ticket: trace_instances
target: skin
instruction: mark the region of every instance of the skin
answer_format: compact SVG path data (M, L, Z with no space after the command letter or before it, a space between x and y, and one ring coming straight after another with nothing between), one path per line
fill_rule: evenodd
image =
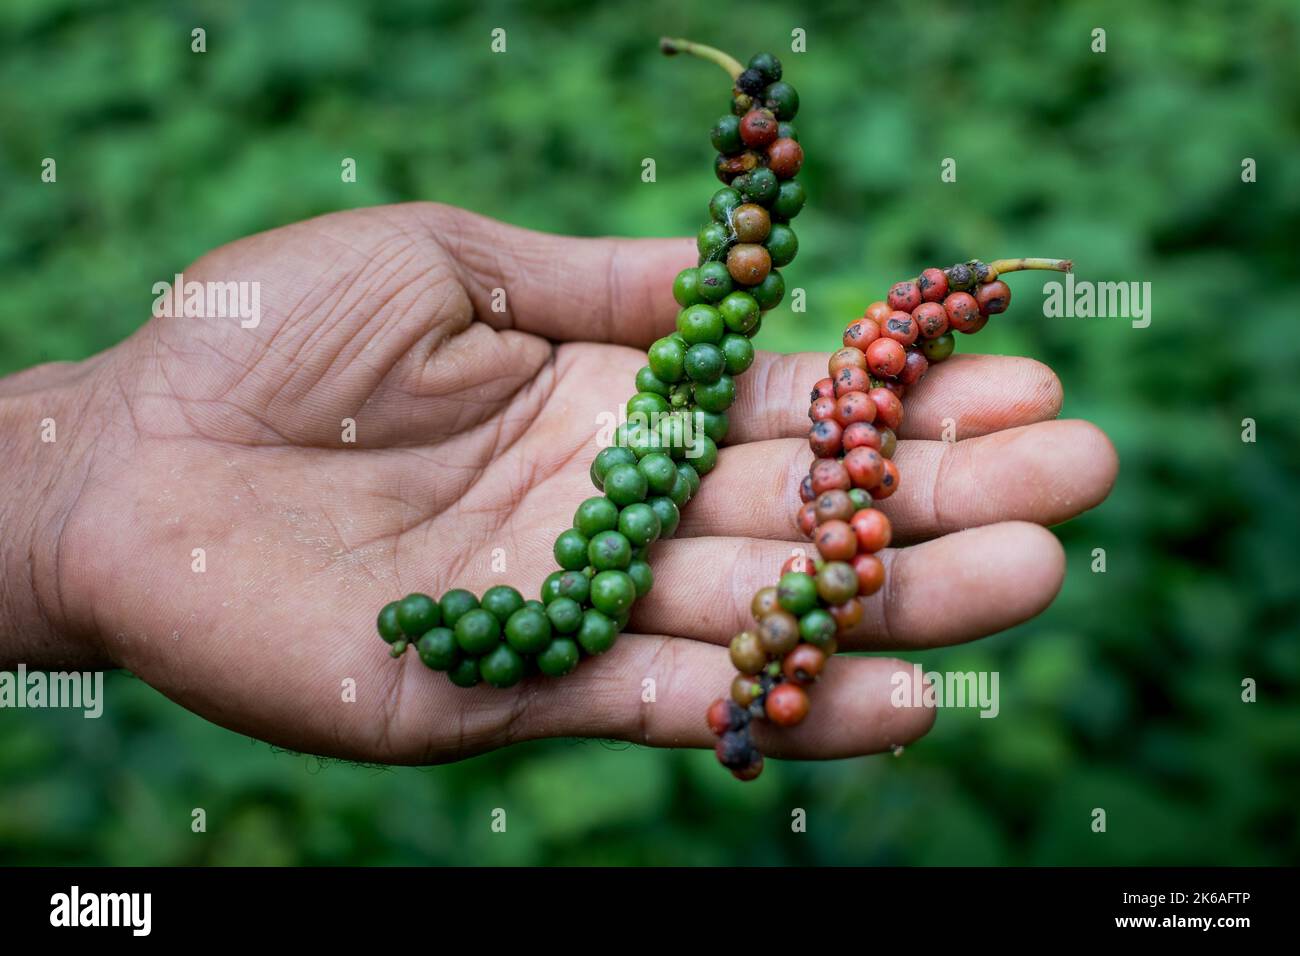
M672 540L655 545L655 584L614 649L562 679L532 678L507 691L456 688L409 653L395 663L373 630L378 608L405 593L513 583L531 597L552 567L551 542L586 496L599 419L628 398L647 343L673 329L672 276L695 259L692 240L565 239L516 229L443 205L413 204L339 213L232 242L183 270L188 281L260 281L262 322L250 330L229 319L151 318L128 340L83 362L39 366L0 380L0 450L6 461L6 493L0 500L0 665L66 669L123 667L182 705L230 729L301 751L372 761L415 764L448 761L531 738L559 735L617 738L658 746L712 747L704 712L734 677L726 644L746 626L754 590L773 583L792 550L810 548L792 524L807 466L808 386L825 375L825 353L760 356L739 382L729 442ZM1062 388L1049 369L1028 359L958 354L910 390L897 458L904 481L883 507L895 527L886 585L841 648L902 651L957 643L1002 630L1042 612L1060 589L1066 564L1061 546L1042 526L1064 521L1102 501L1117 474L1111 443L1090 423L1056 420ZM891 675L906 663L879 657L833 660L813 692L811 718L789 731L761 727L755 739L771 757L828 758L871 753L913 742L932 726L933 710L890 706ZM957 444L937 440L947 417L960 422ZM38 441L44 418L56 419L57 442ZM656 679L658 703L641 703L644 678ZM340 441L345 418L356 420L356 443ZM206 549L206 572L192 571L192 549ZM505 289L506 311L493 311L493 289ZM342 700L347 678L356 681L356 702ZM499 547L509 572L491 569Z

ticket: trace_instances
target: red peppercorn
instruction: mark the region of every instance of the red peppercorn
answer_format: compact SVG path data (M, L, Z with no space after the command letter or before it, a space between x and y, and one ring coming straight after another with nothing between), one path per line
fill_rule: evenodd
M776 140L779 134L779 125L775 116L771 111L764 109L754 109L745 114L740 121L739 130L741 140L748 146L757 148L766 146Z
M802 147L796 140L787 137L778 139L771 143L767 150L768 166L779 179L791 179L800 171L804 158Z
M1011 291L1007 284L999 280L983 284L976 290L975 297L982 314L986 316L1004 312L1009 305Z
M897 430L903 418L903 407L900 399L890 388L872 388L868 393L868 397L876 404L877 411L876 422L878 427L883 426L891 430Z
M806 475L800 483L799 489L801 501L806 503L811 501L816 497L812 489L811 480L810 476Z
M877 592L884 583L885 577L885 571L883 563L873 554L859 554L853 559L852 564L859 581L859 596L869 596Z
M766 247L753 243L739 243L731 247L727 255L726 264L728 271L735 282L747 286L757 285L763 281L771 270L771 257Z
M946 297L944 301L944 307L947 314L949 325L955 331L969 333L976 331L978 327L982 327L981 320L982 316L976 299L967 292L955 292Z
M811 576L815 575L815 564L813 558L801 551L792 555L782 565L781 574L793 573L804 574Z
M837 634L841 635L851 630L859 624L864 615L864 609L860 601L855 598L841 604L833 605L828 608L837 625ZM826 653L834 653L829 648Z
M814 540L819 552L823 558L829 561L849 561L857 552L856 536L848 523L841 520L832 520L819 525L815 531Z
M819 459L814 463L810 472L811 481L814 493L819 495L830 490L838 489L847 491L853 486L847 471L839 459Z
M817 525L817 519L814 505L815 496L803 504L798 511L796 517L796 524L802 534L809 537L814 533Z
M760 165L758 154L749 149L740 154L732 156L719 155L715 161L715 173L722 182L729 184L737 176L751 171Z
M805 686L813 683L821 672L828 655L815 645L807 643L800 643L782 659L782 671L787 680L797 685Z
M923 302L941 302L948 293L948 282L946 273L942 269L934 268L928 268L922 272L918 280L918 284Z
M885 317L894 310L886 301L877 301L870 304L864 312L864 318L874 321L878 324L884 321Z
M941 303L928 301L923 303L913 311L912 316L916 323L921 337L929 340L945 333L948 328L948 317L944 307Z
M735 710L733 702L723 698L718 698L710 706L707 713L707 720L710 730L716 735L720 736L733 728Z
M886 548L892 539L892 527L887 517L877 509L867 508L858 511L850 518L850 525L856 534L860 552L873 553Z
M894 339L905 346L909 346L915 342L919 332L919 327L910 313L896 311L889 314L881 328L882 336Z
M835 398L834 384L831 378L827 377L820 380L814 385L811 395L810 401L815 401L819 398L824 397Z
M874 403L868 398L866 392L848 392L839 397L835 403L833 417L842 426L846 427L851 424L859 422L869 423L875 421L876 411Z
M836 489L824 493L816 498L814 504L817 520L819 524L832 520L839 520L848 521L856 512L848 493L842 490Z
M881 378L892 377L902 370L906 357L903 345L891 338L880 338L869 345L866 354L868 365L872 373Z
M846 454L843 460L854 486L868 491L880 483L884 474L885 460L876 449L864 446L853 449Z
M861 349L851 346L846 346L831 354L828 364L828 371L833 379L838 372L847 367L853 367L865 370L867 366L866 356Z
M895 395L901 401L905 395L906 387L904 384L896 379L883 380L881 387Z
M805 691L793 683L782 683L773 687L767 694L765 707L768 718L780 727L789 727L797 725L806 717L810 706L809 699Z
M887 301L891 309L910 313L914 309L922 302L920 289L915 281L907 280L895 284L889 291Z
M865 370L853 366L849 366L840 370L834 377L834 392L837 398L849 392L864 392L870 387L870 377ZM878 340L868 347L873 348L885 341L890 342L901 350L901 346L891 340ZM900 358L900 369L905 356Z
M815 456L821 458L837 456L841 450L842 428L834 419L825 419L815 423L809 431L809 445Z
M744 781L750 781L756 779L762 772L764 765L764 759L762 754L755 751L753 754L753 758L750 763L739 767L729 768L730 771L737 780Z
M848 425L844 430L841 440L842 447L846 452L858 447L869 447L880 450L882 441L881 434L875 426L869 423L859 421ZM868 404L872 407L874 415L875 403L868 399Z
M809 416L812 421L816 422L835 417L837 412L838 404L835 399L828 397L819 397L811 404L809 412Z
M880 337L879 325L875 320L865 317L856 320L848 325L843 334L842 341L844 345L864 349L873 341Z
M920 350L908 350L903 370L898 375L899 382L904 385L910 385L920 380L928 370L929 362Z
M899 471L893 461L886 459L884 473L878 485L868 490L874 499L882 500L893 494L897 489L899 481Z

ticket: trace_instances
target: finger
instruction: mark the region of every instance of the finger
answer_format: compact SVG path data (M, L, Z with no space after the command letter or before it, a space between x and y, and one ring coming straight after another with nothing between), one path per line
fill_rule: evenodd
M519 228L451 207L429 205L428 212L430 227L455 259L461 279L480 319L497 328L513 328L555 340L604 342L643 346L672 331L678 308L670 292L675 274L695 261L695 249L691 239L656 239L584 238L557 236Z
M628 635L608 654L586 661L575 673L525 696L528 705L517 722L520 737L578 736L615 738L658 747L712 747L716 741L704 718L710 702L726 694L735 672L724 649L684 639ZM761 720L754 725L756 742L766 755L797 759L830 759L882 752L911 742L926 734L934 722L935 710L922 706L896 707L892 701L896 673L912 674L911 664L884 658L838 658L830 664L812 692L813 714L798 727L781 729ZM655 681L654 700L645 702L646 679Z
M901 437L939 439L950 419L955 437L961 439L1053 418L1061 411L1062 385L1049 367L1031 359L1008 356L959 354L931 368L924 379L907 390ZM731 428L728 440L732 443L807 435L811 424L808 415L811 387L827 375L827 353L810 352L785 355L761 352L749 372L737 380L737 400L730 414Z
M841 641L841 649L914 649L958 644L1005 629L1039 614L1057 594L1064 575L1064 552L1054 536L1039 526L1021 522L1009 522L957 533L909 548L885 550L879 554L886 567L886 587L864 600L865 620ZM636 631L648 629L720 643L728 642L737 632L753 625L750 602L757 589L777 584L782 564L794 553L810 553L811 544L734 538L702 538L669 541L658 546L654 556L655 588L635 606L630 627Z
M893 455L901 476L897 491L878 505L892 523L896 545L967 528L1016 519L1054 526L1104 501L1117 476L1118 460L1111 442L1094 424L1078 420L1055 420L1006 430L960 442L904 441ZM798 488L813 458L805 440L783 439L723 448L716 466L685 510L677 537L716 535L784 539L798 537L795 516L801 504Z

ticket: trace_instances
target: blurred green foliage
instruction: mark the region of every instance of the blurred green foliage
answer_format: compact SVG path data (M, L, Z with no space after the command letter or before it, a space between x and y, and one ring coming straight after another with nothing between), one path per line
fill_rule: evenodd
M979 337L980 350L1030 355L1051 363L1067 387L1065 414L1097 421L1119 446L1122 476L1105 506L1059 529L1070 564L1062 595L1040 619L977 644L919 655L926 668L1001 672L1000 718L945 711L932 735L904 755L812 765L772 763L759 783L738 786L705 754L553 740L430 770L365 768L278 752L192 717L126 674L110 675L104 719L55 712L0 711L0 863L790 863L1025 864L1294 863L1300 858L1300 656L1297 652L1298 388L1296 235L1300 235L1300 75L1295 68L1300 8L1288 0L1059 4L856 3L640 4L441 2L143 2L11 0L0 6L0 371L89 355L127 335L148 313L152 286L216 244L322 212L379 202L443 199L528 227L585 234L671 235L695 231L714 186L706 133L727 92L714 67L657 55L659 34L687 35L738 53L774 48L801 94L809 206L799 221L802 253L786 276L809 293L807 313L773 312L759 343L780 350L833 348L837 329L895 281L931 264L1018 254L1072 255L1082 279L1152 282L1154 319L1146 330L1119 319L1043 319L1037 306L1042 274L1015 277L1013 309ZM506 836L487 827L496 806L513 807ZM791 807L808 810L808 834L790 833ZM357 158L359 182L340 183L341 157ZM209 833L190 833L191 808L207 809ZM794 27L807 30L807 54L787 54ZM58 159L58 184L38 181L45 156ZM190 53L192 27L207 28L208 53ZM492 28L507 29L508 53L489 52ZM1091 808L1107 809L1108 833L1091 833ZM657 159L658 183L640 182L642 158ZM957 159L957 183L939 181L942 158ZM1259 682L1259 702L1240 701L1245 677ZM1240 441L1245 417L1258 421L1259 442ZM1258 183L1241 182L1244 157L1258 162ZM1090 51L1094 27L1107 30L1107 53ZM1088 568L1097 547L1107 550L1106 574Z

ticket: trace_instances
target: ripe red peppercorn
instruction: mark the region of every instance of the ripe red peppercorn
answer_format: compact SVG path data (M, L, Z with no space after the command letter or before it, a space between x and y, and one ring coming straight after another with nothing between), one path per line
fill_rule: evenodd
M716 735L720 736L730 730L734 729L737 722L737 709L733 701L718 697L710 706L707 713L707 720L710 730Z
M812 501L815 497L812 487L810 476L805 475L800 484L799 489L801 501L806 503Z
M948 293L948 279L944 270L936 268L928 268L922 272L918 280L918 284L923 302L941 302Z
M899 479L899 471L893 461L886 459L884 473L879 484L868 490L874 499L881 500L887 498L897 490Z
M791 179L800 171L804 158L802 147L796 140L787 137L778 139L771 143L767 150L768 166L779 179Z
M850 525L856 534L860 552L873 553L881 550L888 546L892 538L892 527L887 517L876 508L868 508L857 511L851 518Z
M909 346L915 342L919 333L919 327L910 313L896 311L889 314L881 328L882 336L893 339L905 346Z
M858 554L852 561L853 568L858 578L860 596L869 596L875 593L883 586L885 578L885 571L883 563L873 554Z
M849 366L840 370L834 377L834 391L837 398L849 392L859 392L866 391L870 386L870 377L865 370L853 366ZM873 349L883 341L893 341L891 340L878 340L868 347ZM904 356L900 361L900 367L905 358Z
M795 573L813 576L815 572L815 564L813 559L807 554L801 551L790 556L782 565L781 574Z
M866 354L869 368L874 375L881 378L891 377L898 374L904 366L906 355L903 345L891 338L880 338L869 345Z
M810 706L809 698L804 690L795 684L786 682L776 685L768 692L765 704L766 714L771 721L781 727L789 727L797 725L806 717Z
M833 417L841 426L845 427L857 422L869 423L875 421L876 411L874 403L868 398L866 392L848 392L839 397L836 401L834 407Z
M871 303L864 312L864 318L870 319L878 324L884 321L885 317L894 310L886 301L881 300Z
M828 371L833 379L840 370L849 367L853 367L865 370L867 366L866 356L862 350L853 346L846 346L832 353L828 362Z
M849 601L827 608L837 624L837 634L842 635L857 626L864 616L864 609L860 601L855 598ZM832 649L827 649L827 653L834 653Z
M922 378L928 370L929 362L920 350L910 350L907 354L903 370L898 375L899 382L904 385L914 384Z
M876 404L877 412L876 421L877 427L883 427L896 431L901 423L903 416L903 407L900 399L890 388L872 388L868 393L868 397Z
M817 523L815 508L815 497L803 503L796 514L796 524L802 534L809 537L814 533Z
M819 495L827 491L838 489L847 491L853 486L848 473L841 461L837 459L823 458L815 461L810 470L811 483L815 494Z
M880 330L879 325L875 320L865 317L856 320L848 325L843 334L842 341L844 345L864 349L873 341L880 337Z
M814 385L809 401L815 401L819 398L824 397L835 398L834 384L832 379L828 377L820 380Z
M737 780L744 781L750 781L756 779L762 772L764 765L764 758L762 754L754 750L753 757L750 763L739 767L728 768L732 774Z
M812 421L816 422L836 417L838 404L835 399L827 397L819 397L811 404L809 412L809 416Z
M920 289L915 281L907 280L895 284L890 290L887 297L887 301L891 309L910 313L914 309L922 302Z
M892 393L901 401L905 395L906 387L902 382L896 379L887 379L882 382L881 388L882 388Z
M814 505L818 523L834 520L848 521L856 512L848 493L842 490L836 489L824 493L815 499Z
M976 301L982 314L986 316L1004 312L1009 304L1011 291L1007 284L998 279L979 286L975 294Z
M853 449L846 454L843 460L854 486L868 491L880 483L883 477L886 462L877 449L863 446Z
M741 140L748 146L758 148L766 146L776 140L779 134L779 124L775 116L771 111L764 109L754 109L745 114L740 121L739 130Z
M958 332L971 333L982 327L982 316L976 299L967 292L955 292L946 297L944 301L944 307L947 314L950 328Z
M795 684L803 686L812 684L820 674L828 656L817 646L807 643L801 643L783 657L782 671L787 680Z
M809 433L809 445L815 456L820 458L837 456L841 451L842 428L832 417L814 423Z
M852 559L857 552L856 536L847 522L839 520L833 520L819 525L815 532L814 541L822 557L829 561L847 561Z
M913 311L912 316L917 325L920 336L925 339L935 338L945 333L948 328L948 317L944 307L941 303L928 301L923 303Z
M872 424L859 421L845 427L841 440L842 447L846 452L858 447L870 447L878 450L881 448L882 438L878 429ZM875 403L868 399L868 403L875 413Z

